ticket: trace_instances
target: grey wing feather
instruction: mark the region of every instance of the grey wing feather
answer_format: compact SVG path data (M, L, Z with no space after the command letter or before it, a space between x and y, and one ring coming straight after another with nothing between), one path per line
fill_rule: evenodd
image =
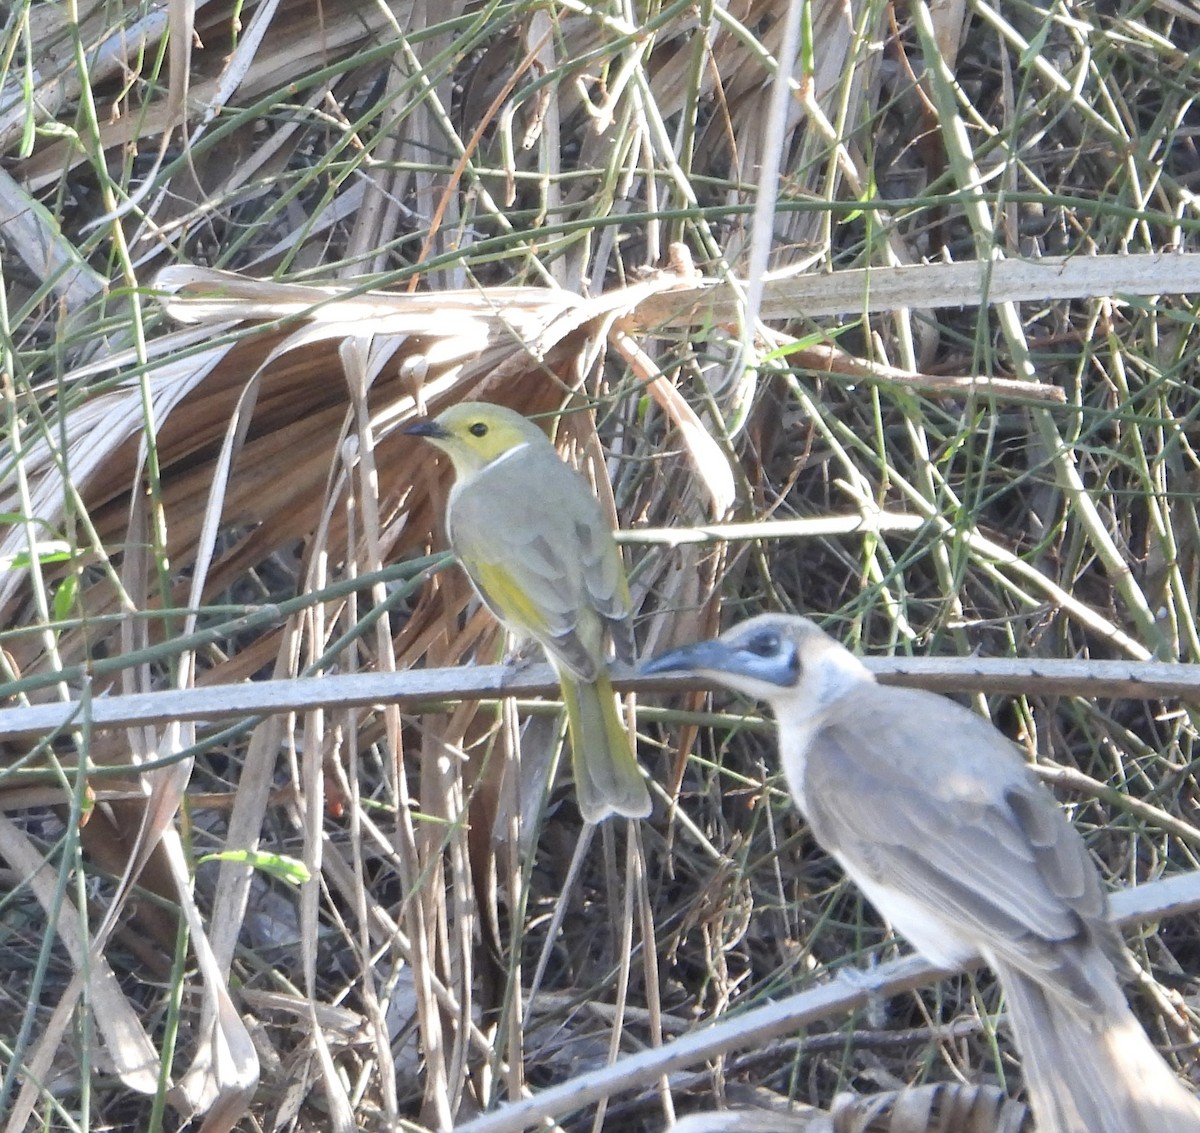
M945 698L870 685L871 706L858 702L820 728L809 749L805 779L809 816L815 834L871 880L923 904L932 913L961 928L965 938L1030 970L1053 971L1074 990L1085 993L1087 954L1094 942L1108 949L1115 934L1108 924L1106 898L1082 840L1012 747L978 717ZM1060 945L1078 941L1075 961Z

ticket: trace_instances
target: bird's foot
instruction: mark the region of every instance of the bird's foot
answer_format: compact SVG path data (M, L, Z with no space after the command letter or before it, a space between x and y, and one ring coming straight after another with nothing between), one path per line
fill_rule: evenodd
M519 672L527 669L540 660L542 650L535 640L526 640L515 644L503 655L502 664Z

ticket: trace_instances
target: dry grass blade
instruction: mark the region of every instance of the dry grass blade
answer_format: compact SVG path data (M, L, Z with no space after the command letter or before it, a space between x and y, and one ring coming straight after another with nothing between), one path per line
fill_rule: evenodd
M1135 255L1070 257L874 267L825 273L787 271L766 278L760 316L767 321L804 315L812 318L864 311L887 312L902 304L930 308L1070 299L1194 293L1200 286L1200 256L1193 253L1158 252ZM643 330L662 325L698 325L707 322L731 322L737 318L740 300L728 283L716 279L685 283L642 300L636 310L636 324Z
M56 905L54 878L32 841L6 816L0 814L0 852L11 866L27 876L31 887L48 916L54 920L78 975L87 973L88 993L104 1047L124 1085L147 1095L155 1090L160 1069L157 1053L139 1020L136 1010L122 992L113 971L102 954L88 955L89 943L80 931L79 912L67 902L54 913ZM43 1051L51 1058L55 1052L56 1043L43 1040ZM17 1128L24 1126L24 1118L13 1118ZM74 1008L64 997L64 1006L68 1012ZM76 986L76 995L83 989Z

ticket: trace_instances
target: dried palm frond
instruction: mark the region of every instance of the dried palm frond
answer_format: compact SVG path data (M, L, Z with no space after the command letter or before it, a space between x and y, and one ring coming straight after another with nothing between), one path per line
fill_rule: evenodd
M485 396L534 415L598 398L582 384L600 377L605 333L636 300L670 280L592 302L551 290L503 289L407 296L344 288L285 285L174 268L160 278L168 310L181 321L205 325L208 337L186 330L158 339L155 351L174 360L140 381L126 379L88 398L23 454L23 497L43 528L58 529L74 505L89 517L91 548L59 565L46 563L41 582L78 579L79 628L52 638L36 633L9 643L10 661L26 679L99 654L161 649L157 662L121 674L126 691L149 688L177 665L180 681L230 682L269 667L277 676L380 666L391 670L488 654L497 629L486 615L461 618L472 597L463 579L448 574L398 611L379 582L361 596L385 607L372 632L353 593L321 603L319 595L336 580L383 574L388 565L423 554L437 534L447 484L423 448L399 429L416 415L467 397ZM498 793L503 760L473 755L465 784L444 752L490 749L496 724L470 702L425 732L415 763L395 710L308 712L301 727L304 754L294 786L315 836L328 803L324 777L334 795L359 791L360 777L338 761L383 739L396 760L385 788L401 821L394 861L406 911L397 941L419 982L437 981L458 999L459 1018L469 1018L475 913L458 925L445 920L443 885L470 893L495 870L491 839L466 841L465 809L471 798L479 831L510 821ZM261 634L230 633L217 657L171 652L170 611L209 606L280 554L296 556L293 586L315 596L311 605ZM685 440L703 473L680 487L677 516L722 514L729 504L723 455L664 376L652 372L643 387L687 428ZM251 874L238 860L223 864L209 936L219 970L227 972L247 909ZM269 762L239 781L226 846L254 850L274 784ZM110 796L82 833L89 851L122 870L119 827L143 821L140 802ZM156 551L173 573L156 575L137 487L147 475L143 411L147 394L155 426L153 511L163 541ZM118 765L166 754L167 735L144 729L136 743L102 735L89 743L91 760ZM10 572L0 593L10 625L32 616L26 574ZM577 413L559 435L589 460L596 451L594 416ZM455 1106L461 1070L428 1077L429 1105ZM269 720L250 738L250 768L280 743L279 721ZM177 891L160 853L142 879L166 897ZM436 1047L444 1022L424 1008L418 1011L425 1047ZM456 1025L446 1067L464 1065L470 1033ZM28 530L18 526L8 531L2 552L15 559L27 547ZM315 876L322 873L319 837L307 843ZM129 366L134 357L117 355L87 372ZM193 1104L212 1104L211 1087L198 1086ZM158 608L161 616L131 626L130 617ZM172 926L159 926L159 947L169 949ZM449 843L431 819L460 830ZM601 463L594 478L602 490L609 482ZM670 591L652 574L659 601ZM541 789L527 782L521 793L535 798ZM164 592L155 579L180 579ZM333 877L353 878L349 863ZM60 684L36 695L62 695Z

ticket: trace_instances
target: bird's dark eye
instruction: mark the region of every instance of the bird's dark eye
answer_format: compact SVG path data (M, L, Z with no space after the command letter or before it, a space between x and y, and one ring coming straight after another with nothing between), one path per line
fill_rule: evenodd
M757 656L766 657L772 657L778 654L781 643L779 632L772 630L765 630L757 633L746 643L746 648Z
M469 432L476 437L484 437L488 432L488 426L485 422L477 421L469 426Z

